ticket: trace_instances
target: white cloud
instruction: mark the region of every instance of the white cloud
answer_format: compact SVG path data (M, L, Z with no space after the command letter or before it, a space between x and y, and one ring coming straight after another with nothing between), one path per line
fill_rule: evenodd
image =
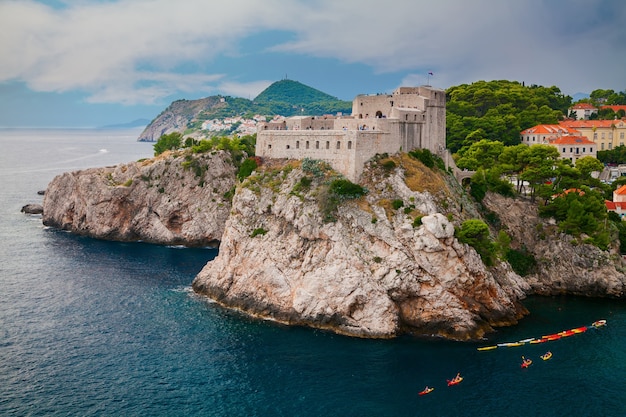
M32 0L0 0L0 27L4 28L0 42L0 82L23 81L33 90L52 92L83 91L89 93L91 102L141 103L148 104L176 93L220 93L245 96L257 95L269 82L245 80L239 84L241 70L253 72L254 68L231 67L227 70L215 65L224 56L235 62L246 53L241 50L241 42L269 30L289 34L290 40L271 46L267 52L336 59L343 62L366 64L379 73L398 73L404 82L423 83L427 70L436 72L430 83L442 87L484 79L510 79L577 90L600 88L623 89L623 69L626 65L626 49L622 28L626 13L621 0L495 2L490 0L440 0L436 2L420 0L396 0L391 5L372 0L263 0L232 0L217 3L200 0L135 0L66 2L63 8L55 9Z

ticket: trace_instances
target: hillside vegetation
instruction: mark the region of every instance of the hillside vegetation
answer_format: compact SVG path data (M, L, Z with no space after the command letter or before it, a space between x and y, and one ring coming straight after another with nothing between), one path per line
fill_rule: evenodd
M240 116L251 119L255 115L273 116L278 115L289 117L297 114L316 115L343 113L351 114L352 108L352 102L344 101L296 81L290 80L281 80L271 85L252 100L242 98L226 96L215 96L194 100L177 100L172 103L147 126L140 136L139 140L157 141L161 135L171 133L175 131L187 134L201 129L202 123L207 120L222 119L229 117Z
M565 115L572 102L572 98L561 93L559 87L525 86L522 82L499 80L497 81L483 81L451 87L447 91L447 146L453 154L483 139L502 141L506 145L518 145L520 131L538 124L554 124Z

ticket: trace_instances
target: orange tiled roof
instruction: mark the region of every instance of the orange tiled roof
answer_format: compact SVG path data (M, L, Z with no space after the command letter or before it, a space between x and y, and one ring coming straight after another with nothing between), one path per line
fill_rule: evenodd
M609 210L614 211L618 208L622 211L626 211L626 202L615 202L607 200L605 200L605 205L608 211Z
M562 125L558 124L550 125L552 124L543 124L541 125L537 125L533 127L527 129L521 132L522 135L527 134L568 134L573 135L580 133L574 129L567 126Z
M598 109L594 106L588 103L579 103L571 107L571 109L583 109L596 110Z
M614 191L614 194L621 195L626 195L626 185L624 185Z
M622 110L626 111L626 105L604 105L600 107L603 109L609 108L611 109L615 112Z
M558 123L563 126L575 129L580 128L594 128L592 127L601 128L610 128L612 124L618 125L624 122L617 120L619 121L613 120L564 120Z
M583 136L561 136L561 137L551 140L549 144L562 145L592 145L596 144Z

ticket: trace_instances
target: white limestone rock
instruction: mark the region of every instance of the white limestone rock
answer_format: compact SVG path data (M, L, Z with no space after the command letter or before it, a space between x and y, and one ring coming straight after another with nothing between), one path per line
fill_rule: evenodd
M123 241L140 241L170 245L204 246L217 245L223 232L223 228L230 211L230 199L224 196L234 186L236 170L231 161L231 156L223 151L212 155L206 154L193 156L191 161L182 156L162 156L151 160L65 173L54 178L48 186L43 201L43 224L96 238Z

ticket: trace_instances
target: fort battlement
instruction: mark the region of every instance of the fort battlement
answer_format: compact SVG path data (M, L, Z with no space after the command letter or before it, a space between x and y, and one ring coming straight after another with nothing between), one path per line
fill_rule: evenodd
M352 181L358 181L365 163L377 154L389 154L421 148L428 149L435 154L442 156L445 152L445 91L430 87L400 87L390 95L359 95L353 101L352 116L296 116L279 123L260 123L257 132L256 155L268 158L277 158L300 159L308 158L326 161L336 170Z

